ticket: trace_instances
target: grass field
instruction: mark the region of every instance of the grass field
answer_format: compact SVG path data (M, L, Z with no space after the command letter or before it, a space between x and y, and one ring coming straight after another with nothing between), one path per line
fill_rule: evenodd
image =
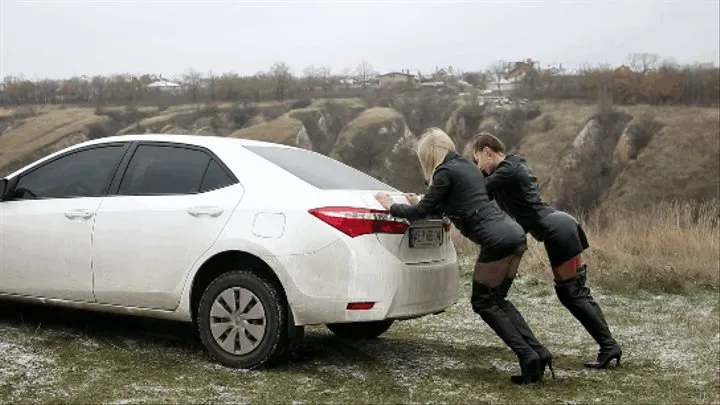
M337 339L323 328L308 328L302 345L271 369L256 371L231 370L214 363L205 354L189 327L179 324L88 313L76 314L65 310L2 304L0 311L0 402L5 403L320 403L467 403L490 404L515 403L654 403L719 404L720 308L716 294L706 292L688 296L640 294L633 297L612 295L595 290L615 334L625 351L621 368L601 371L583 369L581 361L594 356L595 344L556 299L549 284L539 284L531 278L520 278L510 295L540 339L554 352L557 380L547 379L537 386L519 387L509 384L508 377L517 370L514 356L472 311L468 303L469 277L464 275L460 302L443 314L395 324L386 335L374 341L354 342Z

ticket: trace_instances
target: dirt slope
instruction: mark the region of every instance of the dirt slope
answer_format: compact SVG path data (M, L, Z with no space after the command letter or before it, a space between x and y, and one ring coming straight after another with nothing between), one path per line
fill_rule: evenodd
M550 202L566 203L575 194L589 195L603 205L631 206L661 199L720 199L720 109L714 108L635 106L618 108L618 116L628 117L609 132L590 127L597 106L563 102L540 102L513 109L489 105L474 106L469 99L430 98L426 100L416 97L405 100L400 95L395 97L394 108L370 106L360 98L322 100L300 103L294 100L235 106L229 103L178 105L159 111L157 107L126 108L121 106L104 108L55 106L28 108L0 109L0 174L4 174L60 148L95 137L137 132L192 133L263 140L308 148L330 155L407 191L422 191L422 181L414 149L421 131L431 124L448 130L461 152L479 129L494 132L527 158L539 179L543 194ZM594 136L589 145L604 145L599 150L578 148L589 132ZM565 180L572 174L575 178L575 186Z

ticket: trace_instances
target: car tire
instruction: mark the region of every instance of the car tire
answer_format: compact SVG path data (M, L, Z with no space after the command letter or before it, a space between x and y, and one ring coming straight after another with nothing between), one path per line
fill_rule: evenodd
M327 326L330 331L337 336L344 339L358 340L371 339L377 338L388 330L394 322L393 320L384 320L382 321L359 322L349 323L344 323L328 324Z
M287 319L285 305L277 288L269 281L260 277L251 271L232 271L221 275L211 282L202 295L197 312L197 326L200 339L212 358L225 366L233 368L255 369L262 366L283 351Z

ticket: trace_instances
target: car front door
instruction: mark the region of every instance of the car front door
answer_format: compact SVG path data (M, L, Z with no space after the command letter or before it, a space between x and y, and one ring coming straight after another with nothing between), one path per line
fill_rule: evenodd
M113 143L81 148L67 152L31 168L10 179L5 200L0 203L0 293L88 302L92 302L91 233L96 212L108 190L112 179L128 146L124 143Z
M229 170L210 151L187 145L171 143L141 143L133 153L121 181L111 189L111 194L102 204L97 215L93 237L94 294L99 303L135 307L170 310L177 307L188 270L214 243L243 194L243 188Z

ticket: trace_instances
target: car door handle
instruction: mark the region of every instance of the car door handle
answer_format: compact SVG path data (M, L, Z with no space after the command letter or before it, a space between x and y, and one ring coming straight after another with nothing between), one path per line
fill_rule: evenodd
M213 206L197 206L193 207L187 208L187 212L191 215L195 217L199 216L204 215L212 217L216 217L222 214L224 210L221 208Z
M69 219L75 219L79 218L83 219L87 219L91 218L94 214L94 213L88 210L84 209L77 209L73 210L65 211L64 215Z

